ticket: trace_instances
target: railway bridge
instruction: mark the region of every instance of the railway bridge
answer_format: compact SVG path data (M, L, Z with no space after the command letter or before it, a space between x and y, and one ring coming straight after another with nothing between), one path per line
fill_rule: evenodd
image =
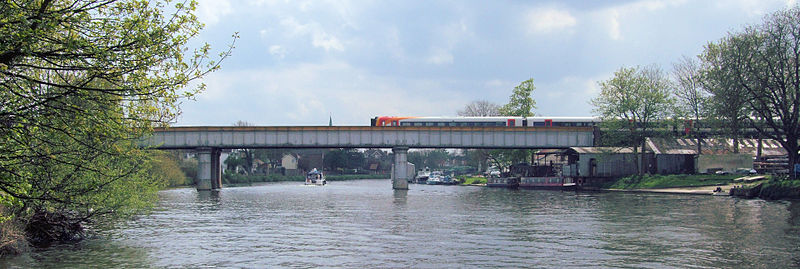
M408 189L407 179L411 177L408 172L407 152L411 148L527 149L564 148L579 146L593 146L595 129L590 127L405 127L345 126L199 126L195 127L173 127L156 129L153 135L140 141L143 147L162 149L194 149L198 158L198 190L222 189L220 162L221 149L268 148L391 148L394 154L392 178L394 189Z

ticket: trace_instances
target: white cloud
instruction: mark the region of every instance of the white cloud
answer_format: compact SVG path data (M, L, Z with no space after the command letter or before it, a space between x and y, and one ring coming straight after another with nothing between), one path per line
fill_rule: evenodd
M198 3L197 14L200 20L207 25L212 25L218 23L223 16L233 13L233 9L229 0L199 0Z
M315 47L319 47L325 49L326 51L335 50L340 51L344 51L344 47L338 38L327 33L320 31L314 31L312 39L312 45Z
M616 10L612 11L611 10L611 15L609 19L609 38L613 40L620 40L621 38L621 33L620 29L619 16L618 12Z
M286 58L285 57L287 53L286 49L279 45L273 45L269 47L269 53L274 56L280 59Z
M344 51L345 49L341 41L336 37L328 33L321 27L319 23L313 21L306 24L300 24L294 17L290 17L281 20L280 24L290 31L290 35L297 36L310 36L312 46L323 49L326 51L336 50L337 51Z
M567 11L554 9L555 8L547 8L543 9L534 9L527 13L527 21L530 33L550 33L567 29L576 25L577 19Z
M775 5L779 3L784 3L788 7L793 7L797 4L797 0L770 0L772 1L764 0L730 0L719 3L717 3L717 7L721 9L734 8L739 9L747 14L747 16L754 17L760 17L768 13L774 11Z
M449 50L440 48L436 48L433 53L427 60L426 62L432 64L440 65L445 64L452 64L454 60L454 58L452 54L451 54Z
M688 1L684 0L644 0L624 4L596 11L598 15L600 23L606 26L609 40L620 40L624 38L623 33L624 24L623 23L628 16L637 16L647 12L656 12L666 8L684 5Z

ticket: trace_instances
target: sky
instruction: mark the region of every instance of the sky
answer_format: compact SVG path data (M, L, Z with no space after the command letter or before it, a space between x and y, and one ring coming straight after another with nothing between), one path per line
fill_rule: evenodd
M531 77L536 87L532 95L537 104L534 114L541 116L592 116L590 101L600 92L598 81L609 80L620 67L656 65L667 73L682 56L694 57L702 52L704 46L746 26L760 23L765 15L784 8L796 6L798 0L674 0L604 1L586 0L564 1L394 1L200 0L196 15L206 26L192 44L208 43L219 53L231 43L233 33L239 34L232 56L223 62L221 69L201 79L208 89L193 100L182 100L182 113L174 126L229 126L240 120L259 126L326 126L331 118L334 125L368 125L370 118L377 116L453 116L473 100L485 100L501 105L507 103L513 88Z

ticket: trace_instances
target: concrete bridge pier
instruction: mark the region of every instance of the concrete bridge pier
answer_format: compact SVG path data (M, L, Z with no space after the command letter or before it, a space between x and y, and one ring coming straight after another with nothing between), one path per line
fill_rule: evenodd
M393 189L398 190L408 190L408 184L407 180L409 176L408 171L409 167L408 166L407 157L408 147L396 147L392 149L394 155L393 170L391 175L393 184Z
M221 175L221 167L220 162L221 150L217 148L198 148L196 151L198 162L197 179L198 181L196 185L197 190L207 190L220 189L222 188Z

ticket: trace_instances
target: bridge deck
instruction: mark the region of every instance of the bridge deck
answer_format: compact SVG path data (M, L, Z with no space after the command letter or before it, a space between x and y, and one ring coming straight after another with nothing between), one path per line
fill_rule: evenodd
M142 141L142 145L165 149L187 149L207 147L216 148L389 148L398 147L421 148L563 148L575 146L593 146L593 127L383 127L361 126L199 126L197 127L173 127L162 129L156 129L154 135Z

